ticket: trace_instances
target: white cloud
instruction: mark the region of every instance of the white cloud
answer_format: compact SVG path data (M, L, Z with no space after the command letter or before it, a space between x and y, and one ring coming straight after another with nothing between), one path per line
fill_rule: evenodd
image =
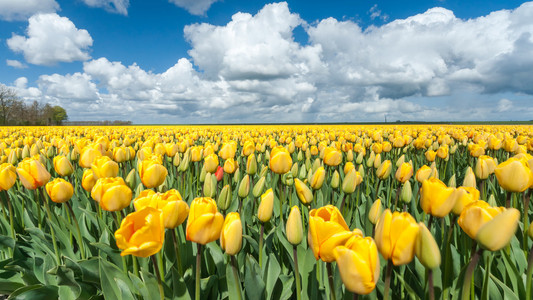
M86 60L90 58L88 51L88 47L92 45L93 41L89 33L83 29L77 29L75 25L66 17L61 17L54 13L50 14L38 14L30 17L27 32L27 37L13 34L11 38L7 40L7 44L12 51L22 53L27 62L38 65L52 65L58 62L70 62L78 60Z
M58 3L54 0L0 0L0 19L7 21L18 21L27 19L34 14L39 13L49 13L54 12L60 9Z
M194 15L205 15L205 14L212 4L220 0L169 0L169 2L174 4L177 6L185 9L190 13Z
M498 103L498 112L505 112L511 110L513 106L513 102L511 100L505 99L501 99Z
M20 69L27 68L27 65L24 64L17 60L11 60L7 59L6 62L7 65L14 68Z
M103 8L107 11L124 15L128 15L129 0L83 0L84 3L89 6L94 7L98 7Z

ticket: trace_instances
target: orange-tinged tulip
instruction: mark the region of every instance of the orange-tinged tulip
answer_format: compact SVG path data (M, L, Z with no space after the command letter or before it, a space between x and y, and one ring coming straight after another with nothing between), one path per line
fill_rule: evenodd
M53 163L55 172L61 176L70 176L74 171L74 169L71 163L68 159L68 158L62 155L58 155L53 158Z
M93 162L97 157L102 156L102 153L94 148L86 147L82 152L81 154L78 162L81 167L86 168L91 168L91 166Z
M210 242L214 241L219 238L222 227L224 221L224 217L217 210L216 202L211 198L203 197L205 198L195 198L191 204L186 227L186 240L205 245Z
M415 177L417 181L421 183L429 178L432 172L432 169L426 165L424 165L418 169Z
M413 168L411 164L409 163L402 163L398 168L395 174L395 177L399 182L404 183L410 179L413 173Z
M48 182L45 186L45 188L50 198L53 202L60 203L64 203L68 201L72 197L74 192L72 184L68 182L61 178L57 178L52 181Z
M448 146L442 146L438 148L437 151L436 155L440 158L442 159L446 159L448 156L449 150Z
M422 183L420 203L422 209L427 213L440 218L444 217L450 213L455 204L453 200L457 200L449 196L454 192L454 188L447 187L443 182L438 179L434 178L430 178Z
M17 178L16 169L14 166L8 163L2 163L0 166L0 191L4 190L5 191L9 190L15 183Z
M122 249L121 256L130 255L141 257L148 257L160 251L162 247L164 239L164 230L162 216L162 211L150 207L145 207L144 209L132 213L128 215L122 220L120 228L115 233L115 237L118 249Z
M388 208L382 214L376 226L375 234L375 238L374 238L378 248L384 259L391 260L395 266L403 265L411 262L414 257L415 250L414 246L419 232L419 227L415 219L408 212L396 212L392 213Z
M149 206L161 210L163 213L163 217L164 227L170 229L175 228L183 223L187 217L189 212L189 207L186 202L182 200L181 194L176 189L171 189L164 193L156 193L151 190L144 190L134 201L134 206L137 212L147 206Z
M345 245L334 248L334 254L342 281L347 289L352 292L358 294L365 295L370 293L374 290L380 275L380 266L377 247L373 239L369 237L364 238L359 236L354 236L347 241Z
M331 147L327 147L324 151L324 156L323 160L326 165L331 166L338 166L342 161L342 153L335 148Z
M267 222L271 219L273 212L273 208L274 196L272 188L271 188L261 195L261 201L259 205L257 215L258 213L258 219L262 222Z
M46 169L44 165L39 161L31 158L26 158L17 165L16 171L22 184L29 190L33 190L42 186L46 184L50 179L51 175Z
M143 184L147 188L153 188L157 187L163 183L166 177L168 172L166 168L159 162L154 160L144 160L138 162L138 169L140 178Z
M238 212L230 212L226 217L223 224L220 236L220 246L227 254L231 255L235 255L241 250L242 242L242 230L243 232L240 216Z
M496 216L506 210L504 207L491 207L487 202L480 200L473 202L464 208L458 220L459 225L467 235L468 235L474 240L479 230L483 225L491 220Z
M215 173L219 164L218 156L217 155L213 153L214 154L209 154L204 160L204 165L206 172L211 173Z
M91 192L92 188L93 188L96 182L93 172L91 169L86 169L83 174L82 181L82 186L86 191Z
M123 209L129 205L131 201L132 197L132 192L121 177L114 178L101 178L97 180L91 192L91 196L95 201L99 202L101 208L107 211L119 211Z
M525 159L518 159L513 157L498 165L495 170L495 174L497 178L498 182L502 188L509 192L523 192L527 189L533 185L533 173L529 167Z
M462 213L463 209L471 203L478 200L480 196L480 192L476 188L470 187L460 187L455 189L451 196L450 196L455 203L452 212L458 216Z
M91 167L96 180L97 179L109 177L115 177L118 175L119 167L117 163L110 158L106 156L102 156L95 158Z
M349 229L343 217L338 208L332 205L328 205L320 208L311 210L309 214L309 219L308 242L310 247L313 251L314 256L318 260L319 258L326 262L330 262L334 261L333 249L337 246L345 244L346 241L356 233L349 230Z
M292 164L292 159L289 152L283 147L278 146L271 150L270 156L270 160L269 165L271 170L275 173L280 174L284 174L291 170Z
M303 228L300 210L299 210L298 206L292 206L289 216L286 223L286 235L287 239L292 245L296 245L300 244L303 238Z

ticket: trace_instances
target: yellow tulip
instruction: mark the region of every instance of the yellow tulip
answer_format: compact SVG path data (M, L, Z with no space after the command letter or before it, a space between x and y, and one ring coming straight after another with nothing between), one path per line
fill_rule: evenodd
M254 154L253 153L248 156L246 164L246 173L250 175L254 175L257 171L257 161ZM296 163L295 165L297 165Z
M425 154L426 159L430 162L433 162L435 159L437 153L436 152L432 150L428 150Z
M380 252L385 260L392 260L393 264L396 266L407 264L413 260L415 251L414 246L419 233L419 226L413 217L408 212L396 212L392 213L388 208L382 214L376 226L375 235L375 241Z
M424 165L418 169L415 177L417 181L421 183L429 178L432 172L432 169L426 165Z
M205 245L210 242L214 241L219 238L222 227L224 221L224 217L217 210L216 202L211 198L195 198L191 204L186 227L186 240Z
M72 197L74 192L72 184L68 182L61 178L57 178L52 181L48 182L45 186L47 193L52 201L56 203L64 203L68 201Z
M409 163L402 163L398 168L395 174L395 178L400 182L403 183L409 180L411 177L413 173L413 168L411 164Z
M348 173L344 178L342 185L342 189L345 194L350 194L354 192L356 188L362 181L362 177L359 172L355 171L355 169L351 169Z
M27 189L32 190L36 189L46 184L50 179L51 175L46 169L44 165L39 161L31 158L26 158L17 165L16 171L18 175L21 182Z
M258 213L258 219L263 223L267 222L271 219L273 212L274 195L273 192L272 188L271 188L261 195L261 201L259 205L257 215Z
M170 229L175 228L183 223L187 217L189 212L189 207L186 202L182 200L181 194L176 189L171 189L164 193L156 193L153 191L148 189L143 191L133 202L136 211L142 210L145 207L149 206L161 210L163 213L163 219L164 227Z
M123 209L129 205L131 201L132 197L132 192L121 177L114 178L101 178L97 180L91 192L91 196L95 201L99 202L101 208L107 211L119 211Z
M323 184L325 177L326 173L324 167L319 167L313 175L310 183L311 187L316 190L321 188Z
M457 200L449 196L454 192L454 188L450 188L446 186L443 182L438 179L434 178L430 178L422 183L420 203L422 209L428 214L438 217L442 218L449 214L456 203L452 200Z
M497 178L498 182L502 188L509 192L523 192L527 189L533 185L533 173L529 167L525 159L518 159L513 157L498 165L495 170L495 174Z
M112 156L114 161L118 163L122 163L128 160L129 152L129 150L124 147L115 147L114 149L113 147Z
M81 154L78 162L81 167L86 168L91 168L91 166L93 162L97 157L102 156L102 153L94 148L86 147L82 152Z
M55 172L61 176L70 176L74 171L74 169L70 161L66 157L62 155L58 155L53 158L53 163Z
M271 150L270 157L269 168L275 173L280 174L284 174L291 170L292 164L292 159L289 152L283 147L278 146Z
M442 159L446 159L448 156L449 150L448 146L442 146L438 148L437 151L436 155L440 158Z
M164 230L162 216L163 215L161 211L151 207L147 207L139 211L134 212L128 215L122 220L120 228L115 233L115 237L118 248L123 250L120 256L131 255L142 257L148 257L160 251L162 247L164 239Z
M287 239L292 245L296 245L300 244L303 238L303 228L300 210L299 210L298 206L292 206L289 216L286 223L286 235Z
M240 251L242 244L242 225L239 213L235 212L232 212L227 215L225 219L221 230L220 239L220 246L227 254L232 255L236 255Z
M296 177L294 180L294 184L296 188L297 195L302 204L306 205L310 204L313 200L313 194L311 190L306 184Z
M424 267L430 269L434 269L440 266L441 262L441 256L438 244L436 242L433 236L424 223L420 222L419 225L419 233L415 243L415 253L417 257Z
M225 160L223 168L224 172L229 174L233 174L235 171L237 167L235 162L233 158L229 158Z
M482 155L477 160L475 167L475 174L477 178L482 179L486 179L488 178L490 174L494 173L496 166L494 159L490 156Z
M468 167L465 173L465 175L462 186L467 187L476 187L476 180L475 175L471 167Z
M97 179L109 177L116 177L118 174L119 168L117 163L108 157L106 156L102 156L95 158L92 165L90 165L96 180Z
M472 239L476 239L476 236L480 228L499 214L506 210L504 207L491 207L486 201L478 200L466 206L463 210L458 220L459 225L467 235L469 235Z
M450 197L455 199L449 199L455 202L454 206L452 210L453 214L459 216L462 212L464 208L471 203L478 200L480 196L480 192L476 188L470 187L460 187L456 189L453 192Z
M341 163L342 159L342 153L335 148L331 147L327 147L324 151L324 156L323 160L326 165L331 166L337 166Z
M93 188L96 182L93 172L91 169L85 169L82 178L82 186L86 191L91 192L92 188Z
M485 224L480 227L476 235L476 241L484 248L491 251L497 251L508 245L515 233L518 226L518 221L520 217L520 212L514 208L509 208L496 216Z
M348 162L344 165L343 172L344 170L344 175L346 175L351 169L355 169L355 167L353 163L349 161L350 162Z
M147 188L153 188L157 187L163 183L166 177L168 172L166 168L159 162L154 160L144 160L138 162L138 169L140 178L143 184Z
M377 223L380 217L383 212L383 210L380 199L377 199L372 205L369 211L368 216L370 222L374 225Z
M376 173L377 177L382 180L387 179L390 174L392 170L392 165L390 160L385 160L387 161L382 162L380 166L377 168Z
M210 154L204 158L204 167L207 173L215 173L219 164L218 156L215 154Z
M255 149L254 143L250 141L246 141L243 147L243 154L244 156L248 156L254 153Z
M6 191L10 189L15 183L17 178L16 169L14 166L8 163L2 163L0 166L0 191Z
M220 150L218 154L222 159L226 160L230 158L234 158L235 156L236 148L230 143L224 143Z
M380 266L377 247L373 239L369 237L364 238L359 236L354 236L347 241L345 245L334 248L334 254L341 278L347 290L357 294L365 295L370 293L374 290L380 275Z
M355 234L359 234L358 231L351 232L338 208L332 205L327 205L317 209L310 210L309 215L308 243L316 259L321 259L326 262L332 262L335 258L333 254L333 250L337 246L345 244L347 240Z

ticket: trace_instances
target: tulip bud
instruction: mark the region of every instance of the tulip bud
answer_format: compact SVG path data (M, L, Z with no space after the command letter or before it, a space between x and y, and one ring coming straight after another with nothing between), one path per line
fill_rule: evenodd
M374 164L375 157L375 153L372 151L369 156L366 162L366 166L369 168L373 166Z
M314 173L311 178L310 183L311 187L316 190L321 188L323 184L325 177L325 171L324 167L319 167Z
M400 200L405 203L410 203L410 202L412 198L412 188L410 182L411 181L407 181L403 184L400 195Z
M207 176L207 171L205 167L205 165L203 166L202 167L199 179L201 183L205 182L206 174Z
M303 228L300 210L299 210L298 206L292 206L286 225L286 233L287 239L291 244L296 246L301 243L303 236Z
M298 178L302 180L306 178L307 176L307 172L306 168L300 168Z
M356 159L356 164L360 164L358 165L362 164L364 158L364 154L363 152L359 152L359 153Z
M353 169L348 172L348 173L344 178L342 185L343 192L346 194L350 194L354 192L358 184L357 183L357 174L359 174Z
M359 167L357 171L363 179L364 176L365 178L365 171L363 165L359 165Z
M456 186L456 178L455 173L449 180L447 185L449 186L447 187L451 187L455 188Z
M30 153L30 147L29 149L28 145L25 145L22 151L22 153L21 158L23 159L31 156Z
M382 165L381 155L379 154L378 153L375 157L373 166L376 170L377 169Z
M471 167L468 167L465 174L464 180L462 186L467 187L476 187L476 182L475 175L473 172Z
M330 183L331 188L335 189L339 187L340 177L340 176L337 170L336 169L333 173Z
M269 169L267 166L263 166L260 173L259 172L259 177L265 177Z
M133 190L135 188L136 184L136 170L134 169L132 169L127 176L125 180L125 181L129 188Z
M533 222L531 222L529 228L528 233L530 238L533 240Z
M307 185L300 180L296 178L294 182L296 189L297 195L302 204L306 205L310 204L313 200L313 194L312 192Z
M10 152L8 156L8 163L13 164L11 165L16 165L18 163L18 159L16 155L16 150L15 152L14 150Z
M247 157L246 170L247 174L252 175L254 175L257 171L257 162L254 154L253 153Z
M214 198L216 190L216 185L213 186L213 181L210 179L212 178L211 173L206 173L204 182L203 187L203 191L204 197Z
M312 172L315 173L317 169L318 170L322 165L321 162L322 161L318 158L317 157L313 163L312 168Z
M398 169L405 161L405 155L402 155L396 162L395 164Z
M297 155L297 159L298 161L302 161L304 157L302 151L300 150Z
M294 179L291 173L290 172L283 174L281 177L282 182L284 185L291 186L294 184Z
M250 179L248 174L246 174L240 182L238 190L238 195L240 198L244 198L248 196L250 189Z
M242 246L242 233L243 229L239 213L235 212L230 212L226 217L223 224L220 237L220 246L227 254L232 255L236 255L240 250Z
M375 225L381 216L383 210L380 199L377 199L372 205L369 211L368 216L370 222L374 225Z
M310 170L312 165L310 161L310 158L306 158L305 165L305 167L306 171Z
M353 156L353 152L352 150L348 150L347 152L346 150L346 161L351 162L352 162L354 158Z
M257 212L259 220L264 223L269 221L271 219L273 212L273 208L274 196L273 191L272 189L268 189L265 193L261 195L261 201Z
M440 266L441 262L441 256L439 248L433 236L424 223L420 222L419 225L419 233L416 240L415 245L415 254L418 258L422 265L428 269L434 269Z
M217 205L222 211L226 211L229 207L231 203L232 197L232 192L229 184L223 187L219 194L217 201Z
M181 163L181 159L179 155L181 154L177 153L176 153L173 158L173 166L178 167L179 167Z
M233 174L233 182L237 184L240 183L241 179L240 168L238 168L238 170L237 168Z
M495 207L499 206L498 205L495 199L495 197L492 193L489 197L489 198L487 202L490 206Z
M183 159L182 159L178 168L179 171L182 172L186 171L188 169L190 161L190 151L188 148L184 154Z
M376 171L376 175L382 180L384 180L388 178L388 177L391 173L392 169L391 162L390 160L387 160L382 163L381 164Z
M143 184L141 183L139 183L136 188L135 191L135 195L137 196L141 194L141 191L142 193L145 189Z
M254 197L256 198L260 196L262 193L264 189L265 183L265 177L261 177L256 183L253 188L252 192Z
M298 163L294 163L291 169L290 173L291 173L293 178L298 176Z
M476 234L476 239L482 247L491 251L496 251L501 249L508 244L514 235L518 226L518 221L520 217L520 212L514 208L510 208L495 216L495 217L490 221L483 225Z

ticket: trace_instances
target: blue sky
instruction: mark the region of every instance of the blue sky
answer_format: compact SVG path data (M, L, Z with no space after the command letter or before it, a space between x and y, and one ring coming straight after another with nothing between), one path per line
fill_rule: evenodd
M65 107L71 120L130 120L136 123L210 123L382 121L387 114L387 120L533 120L533 3L516 1L301 1L271 2L227 0L156 0L150 1L116 0L0 0L0 83L14 89L25 102L37 101Z

